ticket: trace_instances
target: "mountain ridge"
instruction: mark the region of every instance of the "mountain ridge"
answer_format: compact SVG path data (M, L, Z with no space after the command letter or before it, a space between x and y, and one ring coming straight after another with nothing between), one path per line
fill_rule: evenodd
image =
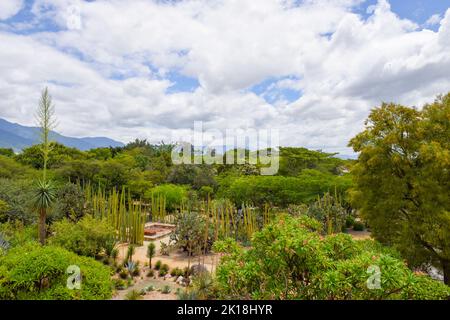
M38 127L30 127L21 125L17 123L10 122L0 117L0 147L5 148L12 148L16 153L39 142L39 136L40 132ZM72 147L84 151L91 149L102 147L119 147L124 146L124 144L115 140L105 137L86 137L78 138L65 136L51 130L50 136L51 140L58 142L68 147Z

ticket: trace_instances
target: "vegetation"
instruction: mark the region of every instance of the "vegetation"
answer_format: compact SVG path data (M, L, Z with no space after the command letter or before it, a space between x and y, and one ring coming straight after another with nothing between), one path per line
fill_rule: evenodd
M64 249L52 246L41 246L35 242L31 242L24 245L13 248L4 256L0 258L0 299L18 299L61 300L108 299L112 296L110 273L109 268L91 258L81 257ZM73 290L67 287L68 275L68 268L71 264L79 267L82 281L81 289Z
M449 123L450 113L450 94L438 98L434 103L424 107L421 111L394 104L385 104L371 112L364 131L351 140L350 145L361 154L353 171L355 186L352 193L354 205L360 208L361 214L368 222L375 238L385 244L395 246L412 265L417 266L428 264L438 265L443 270L445 283L450 285L450 127Z
M50 129L55 125L51 98L46 88L40 99L38 118L42 134L40 143L17 154L12 150L0 148L0 299L110 299L113 289L122 290L134 285L136 277L164 277L169 274L187 288L176 293L183 299L443 299L449 298L450 234L449 170L450 156L450 93L419 110L394 104L385 104L371 111L364 131L351 140L350 144L359 155L358 160L342 160L329 153L293 147L280 147L278 152L280 167L275 176L260 176L261 163L218 164L174 165L171 160L172 144L152 144L145 140L136 140L123 147L103 148L82 151L49 141ZM169 223L175 226L168 243L161 241L160 251L152 241L144 248L144 235L153 234L144 225L151 221L165 229ZM164 256L164 261L177 258L175 251L184 252L187 266L171 269L157 257ZM260 151L234 149L224 155L255 157ZM374 239L354 240L347 230L363 231ZM434 280L425 274L430 267L442 272L444 281ZM151 289L127 292L126 299L139 299ZM211 252L218 259L210 273L204 264ZM80 268L81 288L70 289L78 280L75 266ZM141 253L146 250L146 258L141 262ZM170 293L171 286L161 290Z
M252 240L252 248L245 250L232 239L214 243L215 250L224 254L218 267L216 274L219 298L230 299L446 299L450 294L450 288L427 277L414 275L394 251L380 246L372 241L354 241L349 235L341 234L327 236L322 238L319 233L322 227L321 223L311 218L304 216L297 218L283 216L276 222L255 233ZM371 283L367 272L373 270L383 270L378 283L376 273Z

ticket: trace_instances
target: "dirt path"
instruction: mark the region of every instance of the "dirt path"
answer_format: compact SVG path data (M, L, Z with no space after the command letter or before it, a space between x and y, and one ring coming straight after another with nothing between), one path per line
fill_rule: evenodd
M168 264L171 270L172 269L177 267L181 269L187 267L190 263L191 267L194 264L202 263L210 272L213 271L219 260L219 256L216 254L210 254L191 257L190 262L186 253L176 250L172 250L169 256L164 256L160 254L161 241L162 242L167 244L170 240L170 236L167 236L160 239L154 241L156 249L156 254L152 260L152 264L159 260L163 263ZM135 253L133 256L133 261L139 261L142 267L148 260L146 254L149 241L144 241L144 245L139 247L135 247ZM125 258L127 251L128 244L119 245L119 261Z

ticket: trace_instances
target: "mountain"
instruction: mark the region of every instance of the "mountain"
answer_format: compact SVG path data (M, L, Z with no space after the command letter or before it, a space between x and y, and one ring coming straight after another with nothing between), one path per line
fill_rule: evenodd
M39 128L23 126L15 123L12 123L0 118L0 147L5 148L13 148L16 152L35 144L38 143L40 133ZM50 135L51 140L55 141L69 147L73 147L83 151L95 148L104 147L119 147L124 145L123 143L104 137L96 137L76 138L64 136L56 132L52 131Z

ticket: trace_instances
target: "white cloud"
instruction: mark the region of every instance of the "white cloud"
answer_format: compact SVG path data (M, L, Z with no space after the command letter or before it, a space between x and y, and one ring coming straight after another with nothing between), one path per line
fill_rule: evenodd
M438 25L440 22L442 18L440 14L435 14L431 16L430 16L428 20L426 21L425 25L427 26L431 26Z
M0 2L0 20L5 20L12 17L18 13L22 8L24 3L23 0L3 0L1 1Z
M300 145L334 151L346 150L347 141L359 131L370 109L384 100L419 105L450 89L450 9L441 21L438 32L419 28L415 23L400 18L392 12L387 1L382 0L372 8L369 18L365 20L350 10L362 1L345 1L312 0L306 1L271 0L183 1L167 3L138 0L124 2L119 0L89 2L68 0L36 0L33 7L37 23L50 19L62 29L57 32L41 32L22 37L6 31L0 34L0 65L0 92L4 98L0 102L0 116L29 124L41 88L47 83L54 96L60 120L60 132L71 135L106 135L123 141L145 137L153 141L166 140L173 134L187 134L196 120L203 120L208 127L227 128L280 128L283 145ZM303 94L296 102L276 101L271 104L247 89L269 78L278 80L269 86L267 90L295 89ZM201 86L192 92L166 93L173 83L165 77L171 71L198 79ZM68 7L79 6L81 29L68 28Z

